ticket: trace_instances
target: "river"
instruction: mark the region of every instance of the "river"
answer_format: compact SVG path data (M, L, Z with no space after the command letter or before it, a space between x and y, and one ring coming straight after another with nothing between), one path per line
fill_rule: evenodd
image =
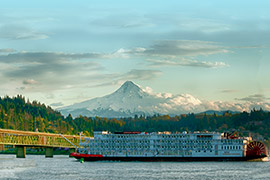
M70 180L81 180L85 179L94 180L112 180L116 179L133 180L140 180L181 179L189 180L196 179L202 180L219 179L217 180L226 179L234 180L265 179L270 179L270 162L191 162L87 162L81 163L78 161L65 155L58 155L53 158L46 158L41 155L29 155L24 159L19 159L14 156L16 155L0 155L0 179L14 179L37 180L55 180L59 179Z

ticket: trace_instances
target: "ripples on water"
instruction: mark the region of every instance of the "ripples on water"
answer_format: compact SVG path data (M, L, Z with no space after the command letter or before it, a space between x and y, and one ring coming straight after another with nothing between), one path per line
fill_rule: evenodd
M151 162L88 162L82 163L72 158L68 158L68 156L54 156L54 158L46 158L43 156L27 155L26 159L18 159L13 155L0 155L0 179L13 179L42 180L48 179L53 180L57 179L74 180L81 179L106 180L110 179L139 180L145 179L149 180L170 179L186 179L190 180L195 179L203 180L222 179L238 180L241 179L245 180L252 179L270 179L270 162Z

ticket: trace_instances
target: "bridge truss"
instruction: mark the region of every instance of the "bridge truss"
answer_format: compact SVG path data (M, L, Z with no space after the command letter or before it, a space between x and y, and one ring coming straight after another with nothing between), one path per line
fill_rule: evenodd
M64 135L48 133L34 132L27 131L23 131L4 129L0 129L0 144L9 145L19 145L27 147L51 147L72 148L76 148L70 143L72 143L77 146L79 145L80 138L79 136L71 135ZM70 142L66 141L67 138ZM65 138L61 137L64 136Z

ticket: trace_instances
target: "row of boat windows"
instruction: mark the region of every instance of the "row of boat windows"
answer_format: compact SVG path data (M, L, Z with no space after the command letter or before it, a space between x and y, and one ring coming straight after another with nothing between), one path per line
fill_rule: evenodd
M213 141L207 140L153 140L153 143L203 143L203 144L207 143L211 143ZM98 140L94 142L90 142L93 143L102 143L100 144L105 143L150 143L150 140Z
M196 148L201 149L212 149L213 147L214 146L207 145L203 146L195 145L194 146L190 145L171 146L159 146L161 145L154 146L156 145L152 146L155 148L159 148L172 149L170 148L175 149L183 149L181 148L187 149L185 148L192 149Z
M154 142L161 143L159 142L164 143L205 143L203 144L208 143L212 142L209 140L208 140L155 140L152 142L156 143Z
M150 141L148 140L125 140L127 141L123 140L99 140L95 142L90 142L93 143L102 143L100 144L105 143L150 143Z
M187 138L190 137L189 135L162 135L161 137L163 138L170 138L171 139L171 138ZM159 136L160 137L160 136Z
M109 139L129 139L127 140L136 139L147 139L152 138L150 139L156 138L152 136L147 134L140 134L136 135L132 134L132 135L127 134L125 135L104 135L95 137L95 139L99 138L104 139L102 138ZM190 138L190 135L184 135L176 134L174 135L157 135L156 137L159 139L166 139L183 138ZM241 139L221 139L222 144L223 143L242 142L244 141ZM208 140L213 138L201 138L199 139Z
M204 152L204 153L208 152L207 150L202 150L204 151L198 150L194 152L199 153L197 152L201 153L199 152ZM210 153L211 151L212 153L212 150L209 150Z
M92 149L104 149L102 148L109 149L148 149L151 147L148 145L140 145L136 146L124 145L120 146L122 145L110 146L102 145L100 146L97 145L89 147ZM154 145L153 148L168 149L195 149L193 148L202 149L212 149L213 147L214 146L206 145L202 146L196 145L192 146L188 145L169 146L159 145ZM87 147L86 145L85 147Z
M221 139L221 143L243 143L243 140L241 139Z
M212 143L212 141L208 140L174 140L176 141L170 140L161 140L163 141L158 141L156 142L169 143L204 143L202 144L208 143Z
M83 150L85 151L81 151L81 153L95 154L110 155L148 155L152 156L156 154L153 152L149 152L139 151L141 152L136 151L132 152L131 150L131 152L121 151L116 152L106 151L91 151ZM192 155L192 152L190 151L161 151L157 154L160 155Z
M136 135L132 134L132 135L127 134L125 135L103 135L100 137L111 138L149 138L153 137L153 136L146 134L142 134ZM171 138L169 139L174 138L188 138L191 136L189 135L179 135L175 134L177 135L157 135L158 138Z
M93 148L97 148L104 149L102 148L109 149L130 149L128 148L135 149L148 149L151 147L149 146L93 146L95 147L90 147L91 149Z
M103 138L107 138L111 139L120 138L120 139L125 138L130 138L128 139L133 138L149 138L152 136L143 134L137 135L131 135L125 134L127 135L104 135L100 137Z
M242 149L241 146L221 146L221 149L224 150L237 150Z

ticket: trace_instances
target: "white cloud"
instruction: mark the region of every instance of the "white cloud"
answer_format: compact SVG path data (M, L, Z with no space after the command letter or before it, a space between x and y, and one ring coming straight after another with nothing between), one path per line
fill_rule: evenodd
M207 41L191 40L162 40L164 41L159 41L150 47L141 52L143 55L152 56L170 57L171 58L187 56L197 56L201 55L206 56L214 54L224 53L228 53L229 52L226 48L219 45L218 43L214 42Z
M147 48L143 47L138 47L131 49L125 49L121 48L110 56L113 56L123 58L138 57L142 57L147 61L151 63L150 66L165 66L163 65L172 66L187 66L193 67L214 68L230 66L224 62L220 62L216 61L215 62L209 61L194 60L194 57L203 56L209 56L215 54L219 54L231 52L226 48L221 46L216 42L193 40L162 40L164 41L159 41L151 46Z
M146 88L142 88L143 91L149 94L153 94L153 89L149 87L144 87Z
M116 85L120 85L126 81L129 80L152 80L158 78L162 73L162 72L158 70L142 69L133 69L125 73L119 74L112 74L104 75L102 79L102 82L104 83L97 83L96 85L92 85L88 87L98 87Z
M16 52L16 50L11 48L3 48L5 49L0 49L0 53L7 53Z
M34 32L26 32L28 33L23 33L14 35L13 38L11 35L10 37L11 39L15 39L19 40L24 39L31 39L36 40L45 39L49 38L49 36L45 34Z
M162 74L161 71L157 70L143 69L144 70L140 69L133 69L127 73L123 75L122 79L129 80L129 79L146 80L150 80L156 78Z
M23 84L26 85L31 85L38 84L38 82L36 80L32 79L26 79L28 80L23 80Z
M14 52L0 55L0 77L1 83L0 88L19 91L19 93L34 92L46 92L61 89L66 89L66 85L70 84L78 87L87 83L89 83L89 79L93 76L93 77L99 75L99 72L103 70L103 67L98 63L94 61L98 58L103 58L102 54L92 53L72 53L50 52ZM12 80L12 84L9 82ZM23 85L25 87L20 87Z
M192 31L197 30L203 33L216 33L220 32L229 31L233 28L232 27L230 24L228 24L215 20L211 19L193 18L188 18L184 19L178 20L177 25L182 31Z
M262 108L262 109L270 111L270 105L269 99L262 95L258 94L249 96L245 98L240 99L246 102L241 103L237 102L215 101L203 100L195 97L189 94L184 94L174 95L170 93L156 93L149 87L143 89L145 93L146 92L152 96L159 98L158 104L154 104L155 108L159 113L165 114L169 114L192 113L190 112L196 113L203 112L208 110L225 111L229 110L242 112L243 111L249 111L253 109L253 108L258 109ZM146 107L150 110L152 108ZM168 96L165 95L168 94Z
M107 57L110 58L129 58L129 55L127 54L128 52L129 51L122 48L120 48L120 49L113 53L108 55Z
M154 26L153 22L150 21L146 16L135 14L130 13L126 14L122 14L118 12L112 15L111 13L109 16L105 16L91 21L91 24L94 25L99 26L99 28L103 28L103 27L107 29L110 28L116 28L117 30L130 29L128 30L135 29L149 27L150 27Z
M253 94L255 95L251 95L247 97L241 98L237 98L235 99L241 101L254 102L265 102L265 101L270 99L268 98L267 98L262 94Z
M171 59L177 58L190 57L203 56L207 56L215 54L217 54L226 53L231 52L224 47L215 42L206 41L192 40L162 40L154 44L149 47L138 47L130 49L124 49L122 48L111 55L115 55L120 54L125 57L129 55L132 56L140 56L148 58L156 58L154 57L161 58L173 58Z
M184 66L196 67L211 68L227 67L228 65L226 63L222 62L209 62L205 61L189 60L186 59L174 61L172 60L162 60L148 59L147 61L151 63L151 66Z
M0 38L16 40L28 39L35 40L45 39L49 38L49 35L45 33L39 32L30 28L25 25L20 25L7 24L0 26Z
M215 101L201 100L190 95L180 94L182 95L175 95L171 97L167 98L165 98L165 102L158 105L159 109L160 109L160 113L179 114L182 113L196 113L203 112L208 110L225 111L229 110L242 112L243 111L250 111L255 108L255 109L259 109L261 108L265 110L270 111L270 103L268 102L251 102L239 103L235 102Z
M186 94L182 94L180 95L175 96L171 98L170 97L170 102L174 104L175 105L191 105L196 106L202 104L202 102L198 99L192 96L193 95Z

